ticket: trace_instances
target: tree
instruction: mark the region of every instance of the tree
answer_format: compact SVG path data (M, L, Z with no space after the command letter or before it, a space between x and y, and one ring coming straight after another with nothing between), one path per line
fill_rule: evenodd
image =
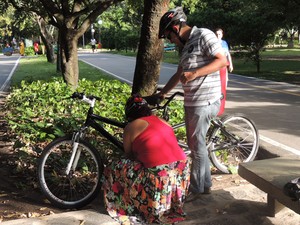
M47 61L51 63L55 61L53 49L53 42L54 38L48 31L46 27L48 19L47 13L43 9L40 5L33 0L24 2L25 1L13 0L6 0L8 5L9 2L16 10L15 19L15 23L18 24L18 29L17 31L20 37L36 36L40 36L45 46L46 50ZM37 32L33 33L30 27L34 28ZM29 20L34 22L25 22Z
M143 9L143 1L138 1L126 0L118 5L112 7L101 15L101 19L103 22L101 30L101 41L104 48L114 49L121 50L126 50L131 49L135 51L138 47L141 25L142 27L142 14L140 13Z
M247 57L254 62L257 68L257 72L260 72L261 55L260 54L267 42L274 34L282 24L283 18L282 14L275 8L272 0L268 0L264 1L260 0L249 0L245 1L241 0L229 0L225 1L221 0L203 0L201 8L197 9L195 13L190 15L188 19L192 24L201 24L202 27L206 27L214 30L218 27L222 27L226 33L226 37L230 39L230 45L241 46L241 50L247 50Z
M78 81L79 77L78 70L78 61L77 48L78 40L89 28L94 22L100 14L104 12L110 6L124 0L84 0L86 1L78 0L59 0L55 1L43 0L7 0L12 2L16 7L25 9L36 13L49 23L58 28L59 32L59 41L62 60L62 72L64 80L67 84L74 88L78 87Z
M168 10L169 0L144 0L144 13L139 46L134 76L133 84L132 93L139 93L143 95L147 95L153 93L157 83L159 75L161 58L162 58L162 52L163 46L162 42L159 38L158 40L159 23L161 16Z
M285 28L290 35L289 36L288 47L293 49L294 45L294 37L297 32L297 30L299 34L300 19L299 15L300 7L300 2L297 0L274 0L273 2L272 0L273 6L274 7L275 7L277 11L281 13L283 22L282 20L283 27L281 28Z
M41 35L41 38L43 42L45 45L46 50L46 54L48 62L53 63L55 62L53 45L54 41L54 39L52 35L51 35L46 27L46 22L43 17L39 16L41 15L34 14L37 22L38 23Z

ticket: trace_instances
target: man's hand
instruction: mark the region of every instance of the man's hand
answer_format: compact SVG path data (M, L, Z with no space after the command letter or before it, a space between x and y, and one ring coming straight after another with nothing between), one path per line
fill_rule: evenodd
M194 80L196 77L195 72L186 72L182 73L182 74L180 78L181 83L185 84L189 82L190 81Z

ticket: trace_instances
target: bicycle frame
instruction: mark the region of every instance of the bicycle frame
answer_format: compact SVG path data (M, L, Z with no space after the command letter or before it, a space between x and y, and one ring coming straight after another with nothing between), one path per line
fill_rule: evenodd
M84 124L80 129L81 132L89 127L95 128L94 129L96 130L111 142L120 149L123 149L123 145L120 141L107 131L96 121L98 121L118 127L124 129L127 123L123 122L120 122L112 119L106 118L102 116L94 114L93 111L93 107L90 107L90 108L88 112L87 117Z
M212 128L214 128L210 131L212 131L219 128L221 131L221 133L229 139L231 143L229 145L230 145L238 143L238 139L233 135L229 132L228 132L226 128L220 119L216 118L216 119L211 120ZM223 145L218 147L218 148L211 149L210 146L215 140L213 140L211 136L212 134L211 132L209 135L209 143L208 141L207 146L210 152L218 151L228 147L227 145Z
M74 132L73 137L72 136L73 143L72 154L70 160L66 169L65 172L67 175L70 173L71 167L74 171L77 166L78 161L80 157L80 149L78 152L79 139L83 137L82 136L84 132L88 127L92 127L93 128L101 134L118 148L123 151L123 143L122 143L110 133L104 129L100 122L102 122L124 129L127 123L107 118L104 117L93 113L93 109L95 104L95 99L92 100L88 98L83 97L83 99L82 100L90 104L90 107L88 111L87 116L84 123L80 128L78 131Z

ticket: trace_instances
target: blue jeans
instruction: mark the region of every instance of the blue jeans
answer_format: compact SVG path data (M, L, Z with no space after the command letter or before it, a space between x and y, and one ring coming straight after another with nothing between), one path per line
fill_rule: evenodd
M195 107L185 107L185 118L187 137L188 145L191 151L192 162L190 186L189 190L194 193L203 193L205 188L210 188L212 185L211 179L210 162L206 145L206 135L209 128L211 119L217 116L220 108L220 102L219 100L210 105Z

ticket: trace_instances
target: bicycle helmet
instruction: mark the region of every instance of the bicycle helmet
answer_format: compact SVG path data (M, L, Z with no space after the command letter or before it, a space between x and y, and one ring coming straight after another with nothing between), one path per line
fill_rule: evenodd
M133 94L127 101L125 107L125 115L127 120L130 121L134 120L138 118L146 116L150 116L152 113L146 100L142 98L139 94Z
M183 22L186 22L187 18L184 12L183 11L182 7L177 7L174 9L170 10L163 15L160 21L159 30L159 38L166 38L165 35L165 31L168 30L172 30L172 26L175 25L179 24Z

